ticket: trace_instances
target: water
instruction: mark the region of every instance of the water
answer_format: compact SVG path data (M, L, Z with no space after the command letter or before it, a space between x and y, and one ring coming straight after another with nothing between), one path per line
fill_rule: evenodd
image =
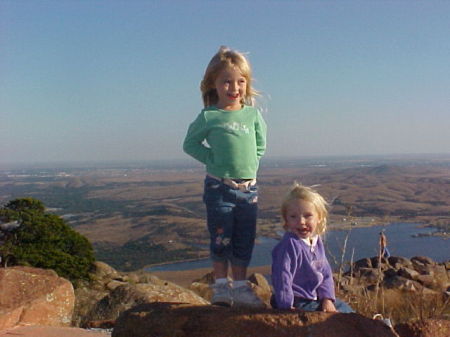
M326 234L325 241L327 249L329 261L335 271L338 264L340 264L345 237L349 233L346 250L344 257L344 263L350 261L354 249L354 262L362 258L376 256L378 249L379 232L384 228L388 241L388 248L392 256L402 256L408 258L415 256L427 256L438 262L442 262L450 259L450 241L440 237L427 236L421 237L412 237L412 235L422 233L429 233L436 230L432 228L421 228L417 224L405 223L395 223L385 226L375 226L360 228L354 228L350 231L342 231L336 230L330 231ZM271 252L273 247L277 244L278 240L264 237L258 239L258 243L255 247L252 259L250 266L262 266L271 264ZM168 271L187 270L210 267L211 263L209 259L203 259L194 261L173 263L153 267L146 269L149 271Z

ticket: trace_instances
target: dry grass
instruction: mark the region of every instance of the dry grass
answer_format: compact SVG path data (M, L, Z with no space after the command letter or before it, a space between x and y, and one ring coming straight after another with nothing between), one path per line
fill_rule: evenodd
M393 290L380 288L378 294L374 291L363 290L360 295L353 295L338 293L338 297L348 302L357 313L370 318L379 313L388 318L395 324L407 322L413 320L424 320L430 318L450 319L450 298L440 294L432 295L417 292L413 292L397 290Z
M362 290L360 294L350 294L337 290L337 297L349 303L356 312L366 317L371 318L376 314L380 313L385 317L391 319L393 323L397 324L414 320L424 320L428 318L439 318L450 319L450 298L446 298L442 295L426 295L422 293L379 288L378 296L375 291ZM211 272L210 268L182 271L164 271L151 273L162 279L170 281L187 288L191 284L193 280L198 279ZM270 266L250 267L248 274L256 273L266 275L270 274Z

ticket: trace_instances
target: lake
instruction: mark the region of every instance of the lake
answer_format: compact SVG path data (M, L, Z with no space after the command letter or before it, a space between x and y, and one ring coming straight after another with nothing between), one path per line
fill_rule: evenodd
M351 261L352 252L354 252L354 262L361 258L377 256L379 233L384 228L388 241L388 248L392 256L401 256L409 258L416 256L427 256L438 262L442 262L450 259L450 240L434 236L428 236L412 237L421 233L430 233L436 230L433 228L425 228L421 227L417 224L405 223L394 223L386 226L375 226L359 228L354 228L350 230L332 230L328 231L325 237L325 244L327 249L329 261L335 271L340 263L345 239L348 234L346 253L344 256L344 263ZM250 266L261 266L271 264L271 250L279 240L264 237L258 239L254 251ZM210 267L211 263L209 259L202 259L200 260L165 264L148 268L147 271L166 271L187 270Z

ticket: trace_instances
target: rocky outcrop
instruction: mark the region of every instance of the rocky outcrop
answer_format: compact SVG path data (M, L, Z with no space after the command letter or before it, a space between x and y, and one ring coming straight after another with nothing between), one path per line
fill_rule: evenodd
M45 270L28 267L12 267L10 268L0 268L0 330L10 328L20 324L25 325L68 326L71 322L75 299L74 292L72 285L68 280L58 277L56 273L50 270Z
M25 267L0 268L0 337L14 327L14 333L18 331L18 324L36 325L21 335L28 337L59 337L56 327L69 325L71 317L73 326L100 328L114 328L113 337L165 336L190 337L259 336L331 336L395 336L394 332L380 321L375 321L357 314L336 314L316 312L283 311L273 310L268 306L264 309L224 308L209 305L210 291L209 284L214 281L211 273L193 282L189 290L145 272L121 273L101 262L96 262L91 282L76 288L76 315L71 316L75 299L71 283L59 277L52 271ZM450 263L440 264L424 257L408 258L392 257L379 263L377 258L362 259L354 264L352 270L343 277L339 286L350 292L360 291L366 292L376 287L393 288L386 291L403 296L403 291L415 292L420 291L421 298L428 293L448 298L449 272ZM427 320L413 323L395 325L401 337L448 337L449 321ZM264 275L254 274L249 277L253 291L267 304L271 294L271 288ZM63 336L90 336L91 331L65 328ZM43 325L55 327L44 329Z
M346 314L315 312L283 311L267 309L247 309L243 310L212 306L208 306L167 303L154 303L140 305L123 313L116 322L112 337L146 337L150 336L205 337L247 337L251 336L266 337L305 337L316 336L339 337L395 337L395 333L387 326L380 321L369 319L357 314Z
M143 272L127 273L122 274L118 272L111 267L101 262L96 262L95 266L95 270L92 275L93 281L89 284L76 290L77 301L74 325L83 327L92 326L102 322L106 322L110 323L118 317L120 313L134 306L145 303L158 302L172 302L198 304L209 304L209 302L192 291L177 285L171 282L162 280L148 273Z
M86 330L78 328L60 327L36 326L21 326L11 329L7 329L0 332L0 337L11 337L15 336L26 337L106 337L110 336L110 333L101 331L94 331Z
M438 263L427 257L423 257L419 256L409 259L402 257L391 256L387 259L383 258L380 261L378 257L367 258L356 261L349 272L345 273L340 283L340 288L351 292L360 289L372 290L377 286L387 289L391 289L402 290L412 292L419 292L424 295L437 295L444 294L450 285L449 270L448 263Z
M399 333L400 337L446 337L450 336L450 321L448 320L429 319L427 320L400 324L395 327L397 332Z

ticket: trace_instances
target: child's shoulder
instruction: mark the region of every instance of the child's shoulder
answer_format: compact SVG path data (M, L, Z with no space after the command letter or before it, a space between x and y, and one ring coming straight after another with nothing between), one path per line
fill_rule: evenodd
M279 242L278 242L277 246L281 247L285 247L292 246L296 247L300 245L300 241L298 237L294 234L289 232L285 232L283 236Z

